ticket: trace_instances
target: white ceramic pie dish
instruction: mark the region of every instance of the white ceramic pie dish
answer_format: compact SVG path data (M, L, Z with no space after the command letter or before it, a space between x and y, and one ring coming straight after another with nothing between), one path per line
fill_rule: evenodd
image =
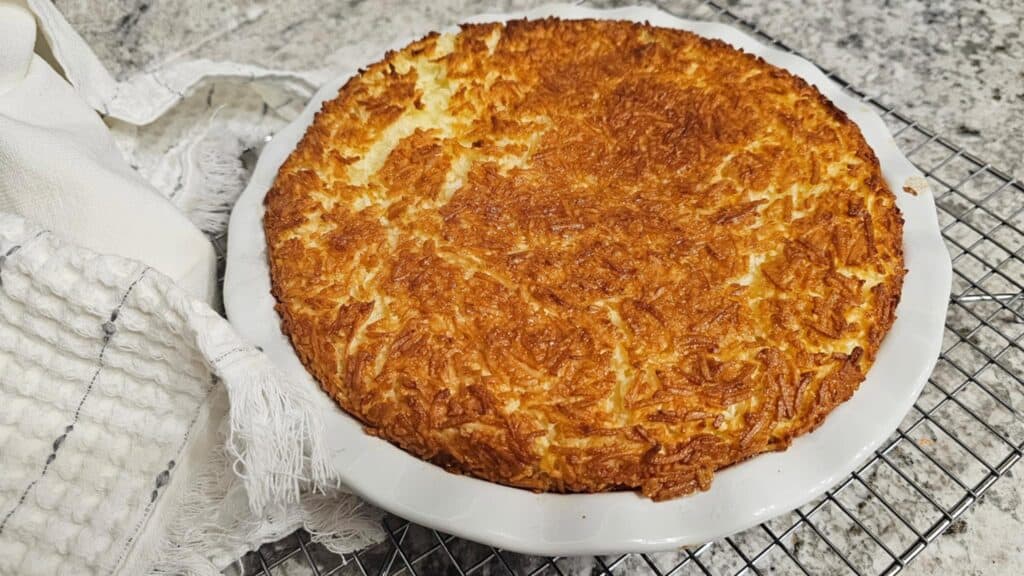
M579 495L537 494L447 472L368 434L324 394L319 394L337 476L362 497L395 514L448 533L519 552L550 555L603 554L662 550L701 543L745 529L806 503L843 479L892 433L919 394L938 357L951 282L951 264L938 227L933 197L926 191L914 196L901 191L907 181L921 173L903 156L882 120L867 105L849 96L807 60L768 47L740 31L721 24L683 20L652 8L589 9L555 4L521 13L479 15L468 21L501 21L523 17L597 18L642 21L721 39L811 82L858 124L879 159L884 175L905 218L904 243L907 273L895 323L879 350L875 364L853 398L835 410L818 430L795 440L786 452L762 455L717 473L710 491L656 503L630 492ZM243 336L262 347L274 362L301 385L319 387L298 360L274 310L262 223L263 199L281 165L303 135L315 113L364 62L353 62L352 69L321 89L298 118L273 138L261 154L251 181L235 207L230 224L224 298L229 319Z

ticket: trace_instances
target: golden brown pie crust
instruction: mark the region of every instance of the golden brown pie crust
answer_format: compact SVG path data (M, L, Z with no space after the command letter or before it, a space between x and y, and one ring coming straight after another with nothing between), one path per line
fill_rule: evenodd
M299 358L330 395L373 434L453 471L540 491L579 492L636 489L662 500L709 487L714 471L762 452L785 449L794 437L812 430L859 386L894 318L903 280L902 218L873 153L855 124L805 81L725 44L684 32L625 22L545 20L464 26L458 35L429 35L354 76L317 116L267 194L264 220L276 305Z

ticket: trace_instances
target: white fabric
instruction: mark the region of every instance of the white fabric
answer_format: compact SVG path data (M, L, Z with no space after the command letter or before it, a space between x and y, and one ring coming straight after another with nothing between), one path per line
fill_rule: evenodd
M9 2L0 2L4 13L0 20L0 38L12 38L13 42L4 41L0 67L0 210L22 215L76 244L101 252L147 261L154 268L180 281L183 287L199 298L211 302L216 290L216 258L210 242L184 215L171 207L167 200L134 173L121 156L101 119L49 65L31 51L35 39L34 20L25 8Z
M310 441L320 428L309 396L280 393L286 388L278 372L261 353L239 339L226 321L153 268L120 257L99 255L62 242L53 234L14 215L0 213L0 471L0 574L214 574L245 552L305 525L318 541L343 554L380 538L379 513L343 491L329 486L323 456ZM308 494L298 503L300 490Z
M215 297L215 261L209 240L125 163L101 120L45 61L31 54L36 21L23 5L0 0L0 574L214 574L247 550L280 538L302 525L334 552L346 553L380 539L379 512L332 483L318 437L323 428L302 389L290 387L262 353L241 341L227 322L206 305ZM101 67L78 70L66 54L87 48L51 7L35 13L64 71L83 83L105 86ZM201 183L239 177L236 168L206 161ZM212 228L223 224L224 213L206 210Z
M136 124L146 124L163 115L184 98L187 91L206 78L231 77L250 79L273 78L289 85L297 92L311 94L313 88L323 80L323 74L315 72L299 73L234 62L216 62L203 59L171 62L157 70L132 76L123 82L117 82L108 72L90 50L81 50L86 44L71 27L50 0L26 0L39 19L44 34L56 57L64 67L72 84L77 87L88 104L106 115ZM265 8L253 5L243 13L233 27L237 29L261 16Z
M0 3L0 94L6 86L13 86L26 75L33 56L33 47L35 40L35 29L34 20L31 14L20 6L12 3Z

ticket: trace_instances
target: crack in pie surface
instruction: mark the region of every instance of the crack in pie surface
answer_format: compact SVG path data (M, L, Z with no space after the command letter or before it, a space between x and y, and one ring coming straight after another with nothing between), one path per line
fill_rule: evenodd
M429 35L355 75L323 109L280 171L266 198L265 227L276 306L299 358L330 395L372 433L451 470L534 490L577 492L636 489L657 500L708 488L714 471L766 451L783 449L855 392L893 320L903 279L902 220L873 153L854 124L804 81L724 44L685 32L623 22L551 19L465 26L458 35Z

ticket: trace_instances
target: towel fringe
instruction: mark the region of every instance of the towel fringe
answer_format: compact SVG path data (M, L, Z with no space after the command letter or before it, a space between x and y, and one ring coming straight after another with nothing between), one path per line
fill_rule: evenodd
M347 561L345 555L382 540L384 535L381 525L382 513L342 488L330 488L314 493L304 493L300 501L297 492L291 501L263 501L258 513L252 505L253 468L258 469L263 460L246 465L245 458L252 462L253 451L232 449L230 439L235 432L231 417L223 418L224 412L234 412L234 398L229 411L223 389L216 392L212 412L222 415L210 419L221 422L214 443L225 448L212 450L187 478L188 488L178 502L155 555L150 574L157 576L219 576L221 569L250 550L254 550L264 543L280 540L301 527L310 532L312 542L318 542ZM272 490L284 486L290 490L296 482L284 481L279 483L271 482L263 487ZM249 476L243 478L232 471L232 463L246 467ZM296 478L302 474L277 474L281 479Z
M236 474L246 482L250 507L258 514L270 503L295 503L302 492L323 492L337 487L337 481L331 479L331 469L322 440L324 425L311 394L302 386L281 386L287 378L261 354L254 351L240 356L218 368L219 374L227 386L231 400L229 417L230 429L226 445Z
M245 146L238 136L225 132L212 130L216 116L215 112L208 121L206 129L187 150L184 164L186 189L176 201L177 205L199 229L212 236L217 236L226 230L232 208L245 187L248 175L241 158Z

